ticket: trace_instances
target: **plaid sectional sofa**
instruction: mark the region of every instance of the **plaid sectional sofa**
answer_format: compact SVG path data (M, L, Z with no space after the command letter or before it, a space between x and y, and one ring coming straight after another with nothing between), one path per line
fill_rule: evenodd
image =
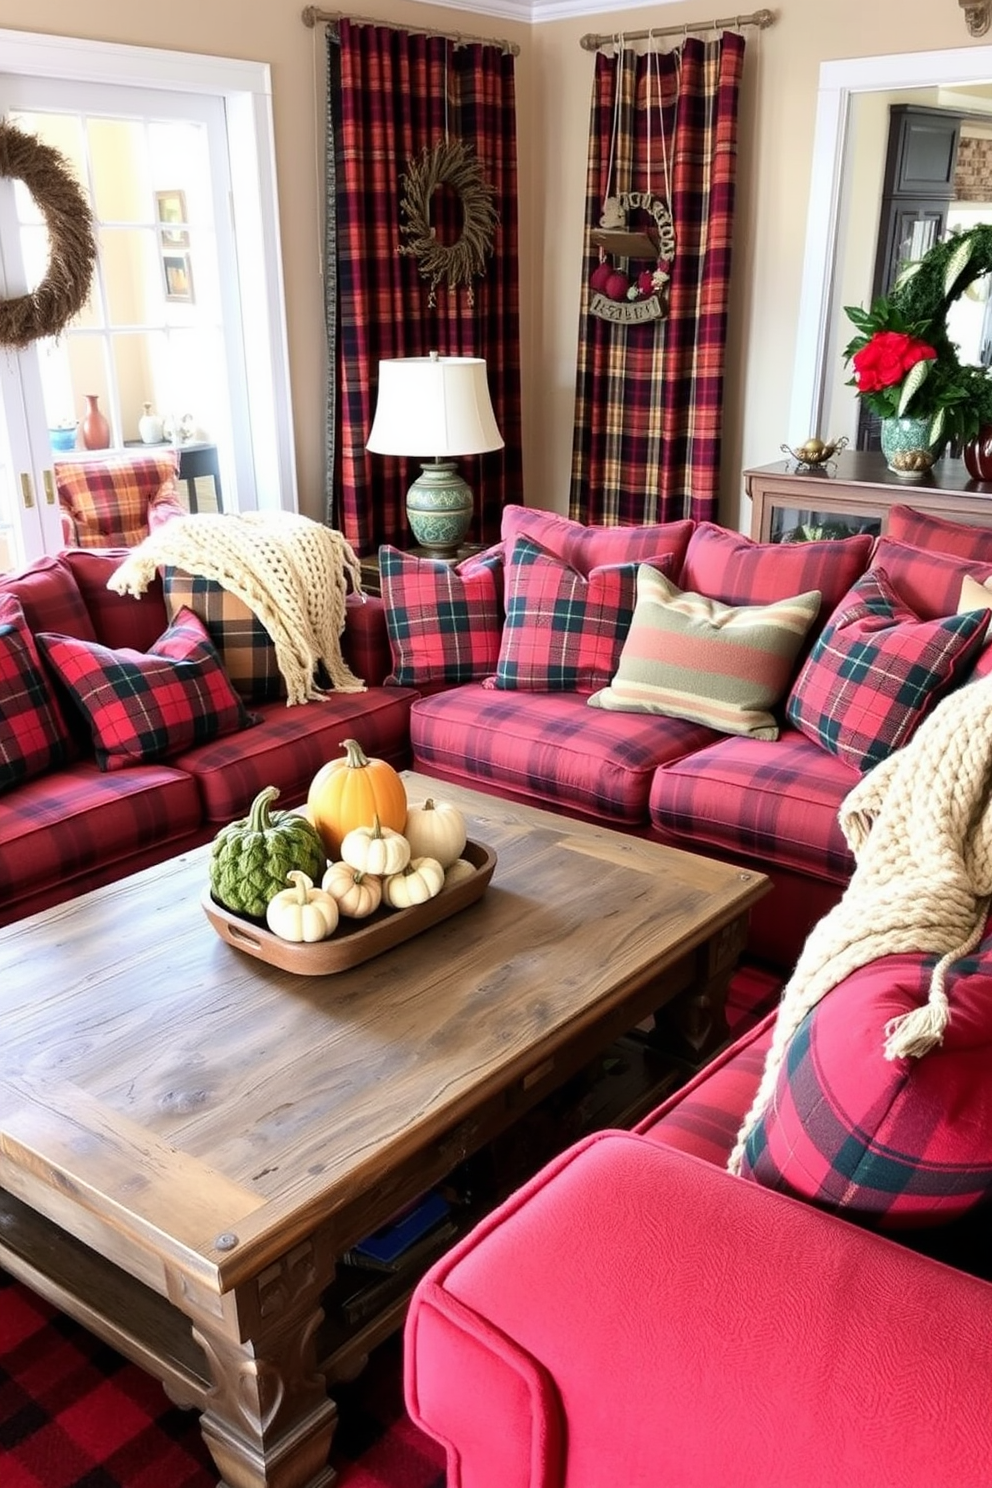
M422 691L410 715L414 767L428 775L542 806L762 870L776 887L753 914L750 951L782 968L790 968L811 927L837 901L854 867L837 822L838 807L880 747L897 747L899 728L914 724L945 690L972 675L985 626L956 615L965 573L982 583L992 574L992 532L921 517L906 506L893 511L887 536L795 545L759 544L703 522L634 529L638 545L585 550L579 526L551 514L510 507L499 547L464 564L439 597L435 579L416 560L391 554L382 568L395 671ZM524 535L587 579L603 564L661 562L682 595L705 596L723 624L727 607L744 611L814 590L820 594L819 614L788 669L773 711L777 729L729 733L707 697L686 699L684 677L655 705L588 706L595 686L562 686L539 661L547 627L556 624L553 602L528 613L529 568L520 568L522 594L480 572L480 564L504 563ZM693 656L700 675L727 669L745 674L755 654L746 645L710 663L711 631ZM844 627L835 646L823 646L812 669L807 665L831 618L841 615ZM571 588L557 606L563 629L576 626L578 600ZM891 581L883 596L857 588L881 568ZM487 625L485 608L500 596L504 610ZM896 634L908 639L909 653L886 649ZM462 635L457 658L448 642L453 632ZM447 636L434 618L447 614ZM917 687L920 672L933 688ZM673 636L685 648L687 630Z
M410 688L378 686L389 669L389 653L381 616L350 596L343 648L353 670L371 684L364 692L342 693L290 708L281 699L257 700L249 683L237 694L209 638L211 628L194 617L177 626L159 581L138 599L118 596L105 586L125 551L70 549L0 578L0 892L0 924L5 924L211 839L222 825L245 814L254 796L267 784L280 788L280 807L299 804L319 766L339 755L343 738L358 737L367 753L409 765L409 710L417 694ZM178 674L192 679L180 695L171 663L179 659ZM135 671L129 652L150 660ZM267 690L271 667L258 668ZM243 660L243 636L234 637ZM157 665L155 647L166 653Z

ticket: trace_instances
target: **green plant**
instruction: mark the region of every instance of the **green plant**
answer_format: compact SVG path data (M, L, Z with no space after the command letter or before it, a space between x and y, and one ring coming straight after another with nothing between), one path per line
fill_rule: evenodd
M992 420L992 381L986 368L960 363L957 346L949 339L946 322L949 307L975 279L992 270L992 224L980 224L937 243L923 258L904 265L889 295L876 298L869 309L848 305L844 310L857 332L842 353L855 372L848 384L856 388L866 406L880 418L902 416L930 419L930 442L935 444L946 438L965 442Z

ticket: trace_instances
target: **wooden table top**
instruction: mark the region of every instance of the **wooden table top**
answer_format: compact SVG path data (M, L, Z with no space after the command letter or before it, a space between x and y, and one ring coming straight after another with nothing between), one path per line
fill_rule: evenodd
M439 1139L474 1108L480 1097L528 1076L604 1005L650 979L747 910L769 887L763 876L410 774L405 777L411 802L435 793L460 805L472 837L499 855L492 882L479 903L365 965L328 977L301 977L275 969L224 944L200 906L210 848L206 846L0 931L0 1185L99 1250L112 1232L120 1263L161 1292L166 1267L223 1293L318 1224L325 1226L413 1151Z

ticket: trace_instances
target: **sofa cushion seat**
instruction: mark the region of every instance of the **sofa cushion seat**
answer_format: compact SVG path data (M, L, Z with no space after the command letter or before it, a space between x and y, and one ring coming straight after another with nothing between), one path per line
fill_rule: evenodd
M776 1017L773 1011L702 1069L699 1073L641 1121L633 1130L664 1145L693 1155L721 1168L725 1168L740 1129L743 1113L749 1110L758 1089Z
M831 755L793 729L785 728L777 742L731 736L663 767L653 779L649 803L651 823L666 838L703 852L713 850L723 855L745 854L749 859L796 870L827 882L846 883L855 865L836 819L840 804L861 777L853 767Z
M502 789L549 808L576 812L611 825L647 825L650 784L658 765L705 746L716 737L712 730L688 721L650 715L615 714L588 708L585 694L500 692L489 690L480 683L473 683L417 701L411 712L411 741L416 767L467 786Z
M272 784L280 790L279 808L290 807L304 800L316 770L329 761L340 758L343 741L354 736L368 756L384 758L394 765L405 766L409 761L407 738L410 706L419 694L410 688L371 688L361 693L331 693L325 699L289 707L283 702L260 704L252 710L259 720L250 730L217 740L176 756L172 762L195 779L201 796L205 821L222 824L243 816L259 791Z
M0 797L0 922L6 923L41 906L30 902L43 889L50 903L66 897L66 886L79 893L106 879L105 869L112 864L115 879L141 865L129 859L146 856L151 848L160 859L172 843L178 852L200 828L201 808L196 786L188 775L172 765L150 764L106 774L90 758L23 783L14 793Z

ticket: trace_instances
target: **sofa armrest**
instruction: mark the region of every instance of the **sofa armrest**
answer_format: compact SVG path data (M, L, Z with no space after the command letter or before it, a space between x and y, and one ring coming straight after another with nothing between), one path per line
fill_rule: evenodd
M407 1402L413 1420L447 1446L450 1488L545 1488L612 1483L639 1488L907 1488L987 1488L992 1479L992 1286L804 1204L759 1188L702 1161L628 1133L601 1133L578 1145L532 1180L430 1270L415 1292L407 1324ZM487 1346L498 1400L509 1401L508 1372L537 1384L519 1392L511 1414L485 1409L488 1387L481 1361ZM518 1444L515 1462L506 1453L510 1438Z
M349 594L346 600L346 622L342 642L342 654L354 673L363 679L368 686L380 686L393 667L385 618L385 609L381 597Z

